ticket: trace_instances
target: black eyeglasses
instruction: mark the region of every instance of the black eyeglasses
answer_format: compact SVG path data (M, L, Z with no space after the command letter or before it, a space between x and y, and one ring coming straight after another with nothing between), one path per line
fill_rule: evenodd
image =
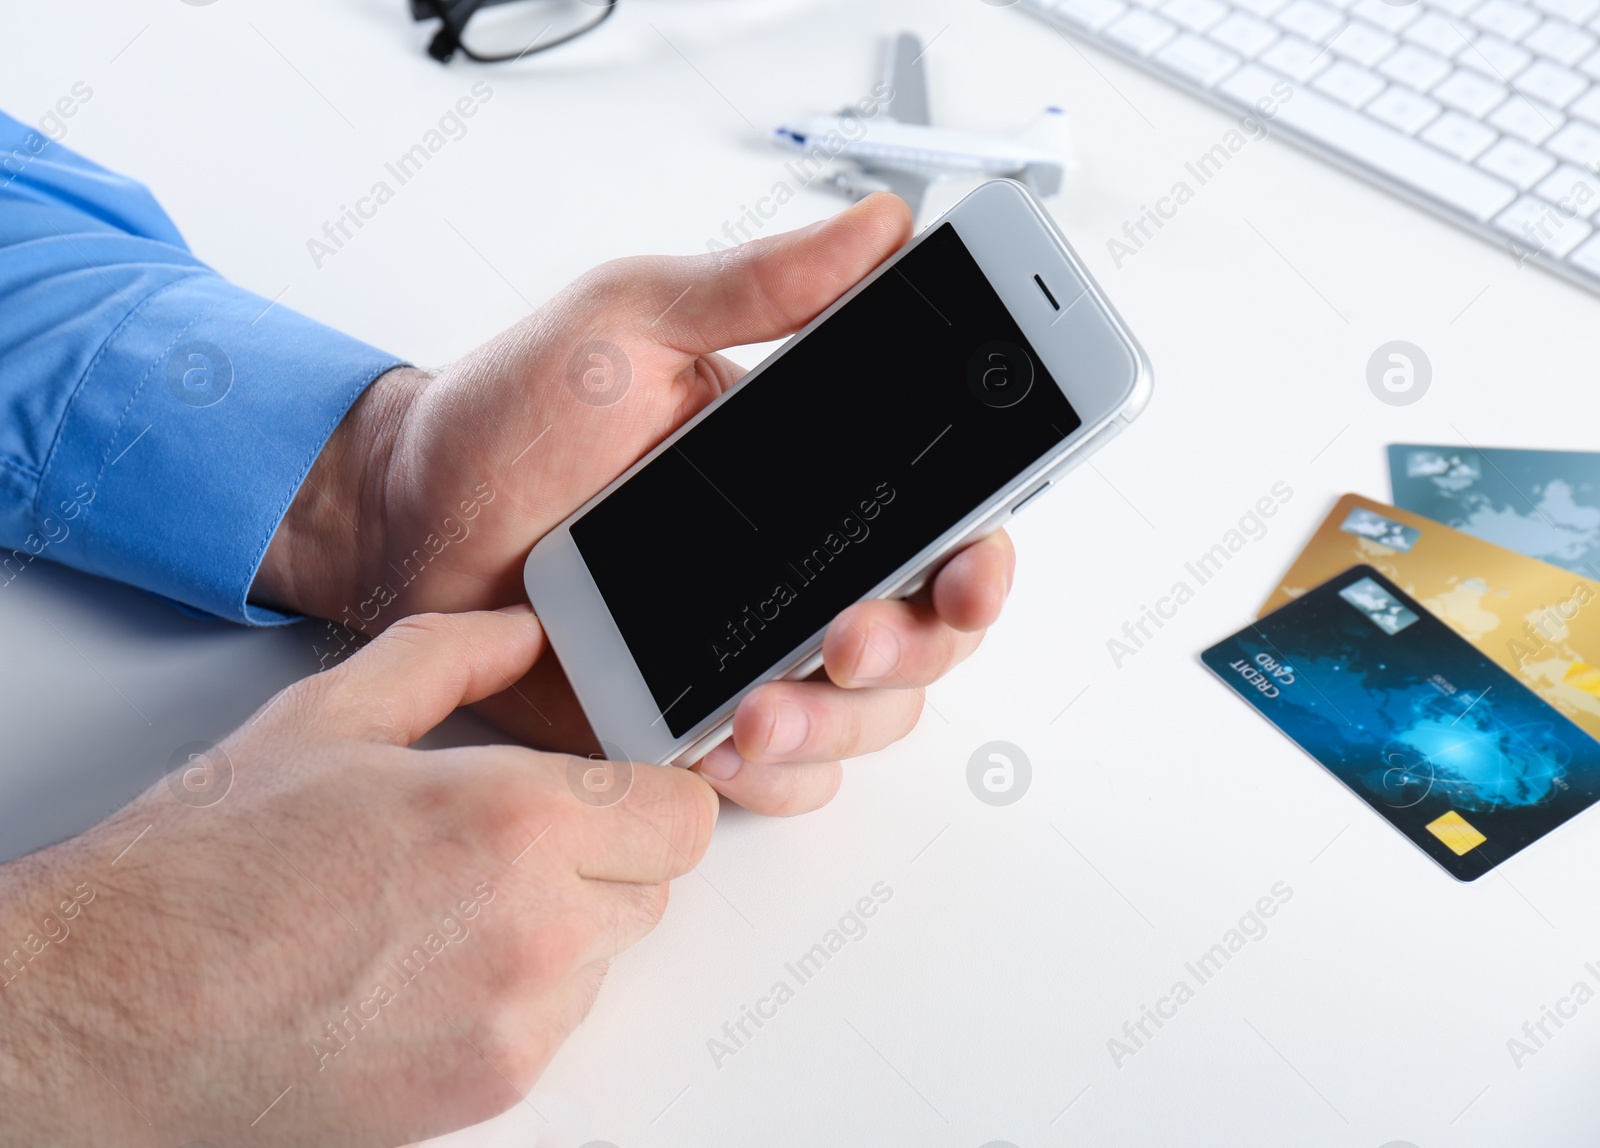
M443 63L458 51L475 61L484 63L510 61L553 48L589 32L614 14L617 0L409 0L414 21L437 19L442 24L427 48L429 55Z

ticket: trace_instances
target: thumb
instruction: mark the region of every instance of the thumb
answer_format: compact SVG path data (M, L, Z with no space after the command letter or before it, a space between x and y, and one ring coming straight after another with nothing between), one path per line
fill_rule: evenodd
M284 708L285 716L303 731L307 726L324 736L411 745L458 708L509 688L529 670L545 647L542 627L529 606L490 612L414 615L400 620L340 666L295 684L289 692L296 704Z
M725 251L664 262L652 278L643 301L653 337L685 353L699 355L730 347L782 338L798 330L902 246L911 237L912 219L906 204L896 196L880 193L869 197L832 218L798 230L750 242Z

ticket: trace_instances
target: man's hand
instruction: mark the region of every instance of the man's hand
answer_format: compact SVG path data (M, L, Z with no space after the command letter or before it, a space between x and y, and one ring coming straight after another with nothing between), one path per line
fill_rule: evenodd
M636 765L626 797L605 807L583 802L570 778L607 765L504 746L424 752L405 748L455 708L502 690L532 666L544 639L526 606L518 612L420 616L397 624L342 666L291 686L226 741L89 833L0 869L0 1144L69 1146L214 1144L393 1146L481 1121L519 1102L559 1044L590 1007L609 959L649 930L665 909L668 882L700 860L717 817L717 796L692 772Z
M823 223L714 254L683 258L649 257L610 262L581 278L517 326L434 376L410 370L391 371L356 404L324 451L273 542L252 597L374 633L411 612L493 608L524 600L521 567L532 544L744 374L718 350L793 334L908 240L912 223L903 202L882 194ZM696 766L721 792L762 812L795 813L826 803L840 784L839 759L879 749L908 733L922 711L922 690L970 653L997 616L1011 583L1014 556L1008 538L999 533L969 547L946 564L924 593L909 601L861 603L844 612L828 631L824 648L827 681L771 683L746 697L736 715L733 739ZM534 745L587 752L596 744L555 658L543 660L529 678L479 709Z

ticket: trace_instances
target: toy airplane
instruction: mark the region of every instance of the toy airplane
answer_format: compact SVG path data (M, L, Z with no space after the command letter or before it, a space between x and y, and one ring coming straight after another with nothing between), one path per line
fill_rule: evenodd
M781 145L805 151L817 160L838 159L853 166L830 176L826 182L855 200L877 191L894 191L917 213L930 184L941 179L985 179L1007 177L1018 180L1042 197L1058 193L1066 166L1074 166L1069 126L1060 108L1049 108L1014 139L931 127L922 46L916 36L903 32L889 44L885 78L873 89L874 96L835 115L807 117L775 128L773 139ZM1037 146L1030 146L1026 139L1037 139Z

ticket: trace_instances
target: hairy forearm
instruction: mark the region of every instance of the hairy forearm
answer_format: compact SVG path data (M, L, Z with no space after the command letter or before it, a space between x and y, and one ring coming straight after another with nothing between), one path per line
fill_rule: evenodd
M387 477L396 442L413 398L432 378L427 372L404 366L381 375L351 407L318 456L274 536L252 586L251 602L288 612L335 619L372 580L386 546Z

